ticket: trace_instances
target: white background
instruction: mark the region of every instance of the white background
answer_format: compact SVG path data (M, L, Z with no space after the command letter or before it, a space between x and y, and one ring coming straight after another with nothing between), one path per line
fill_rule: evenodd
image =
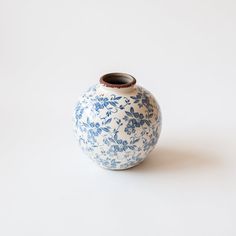
M0 5L0 236L88 236L128 235L199 236L236 236L236 231L236 30L236 1L230 0L128 1L58 1L54 0L31 1L1 0ZM74 106L80 95L91 85L97 83L100 76L113 71L127 72L135 76L139 84L145 87L155 95L161 106L163 115L163 129L157 148L144 163L137 167L126 171L107 171L98 167L81 152L74 138L71 119Z

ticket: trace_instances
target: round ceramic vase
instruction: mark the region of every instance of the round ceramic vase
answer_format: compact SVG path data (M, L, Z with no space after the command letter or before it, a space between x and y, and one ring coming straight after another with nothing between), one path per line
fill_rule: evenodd
M83 151L94 161L100 166L107 169L118 170L127 169L137 165L143 161L154 148L158 140L161 129L161 113L159 105L152 94L141 86L136 85L136 79L129 74L121 73L111 73L105 75L100 78L100 82L96 85L91 87L80 99L76 106L74 114L74 124L76 137Z

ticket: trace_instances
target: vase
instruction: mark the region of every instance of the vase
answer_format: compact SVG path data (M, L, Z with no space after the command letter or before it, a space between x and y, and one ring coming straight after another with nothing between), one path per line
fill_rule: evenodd
M83 151L94 161L100 166L107 169L118 170L127 169L137 165L143 161L154 148L157 143L161 129L161 113L159 105L152 94L142 87L136 84L136 79L131 75L124 73L110 73L101 77L99 83L88 89L79 100L75 108L74 115L74 127L77 140Z

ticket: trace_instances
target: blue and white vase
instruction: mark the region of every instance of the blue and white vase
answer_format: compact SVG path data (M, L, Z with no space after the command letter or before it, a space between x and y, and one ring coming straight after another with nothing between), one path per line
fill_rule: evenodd
M111 73L101 76L100 83L90 88L81 98L77 104L74 115L74 126L77 139L83 151L94 161L100 166L107 169L118 170L127 169L137 165L143 161L154 148L158 140L161 129L161 113L160 108L153 95L141 86L136 85L136 79L129 74L121 73Z

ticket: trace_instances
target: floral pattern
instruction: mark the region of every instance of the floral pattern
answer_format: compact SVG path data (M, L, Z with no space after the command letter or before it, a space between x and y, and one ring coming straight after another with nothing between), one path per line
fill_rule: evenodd
M149 153L155 146L159 138L161 127L161 115L159 106L151 93L137 85L132 95L127 94L123 95L117 94L111 91L105 91L102 85L95 85L88 90L82 97L76 106L74 116L74 123L76 136L83 151L89 155L96 163L105 168L110 169L126 169L134 166L142 162Z

